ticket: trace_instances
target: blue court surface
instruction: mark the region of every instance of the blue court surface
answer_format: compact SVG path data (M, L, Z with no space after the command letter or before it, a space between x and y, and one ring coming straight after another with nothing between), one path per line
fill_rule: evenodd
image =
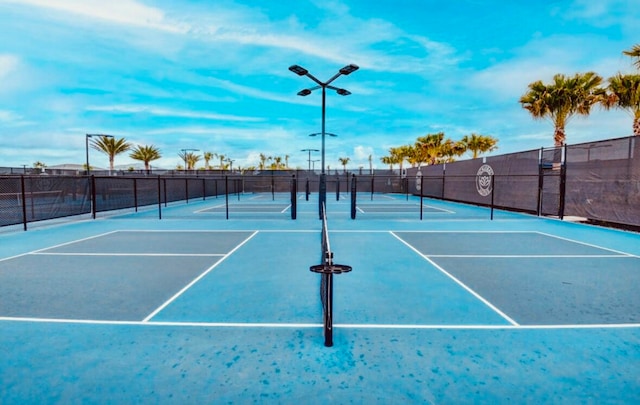
M334 276L333 347L324 347L319 275L309 270L321 261L321 231L317 195L298 194L296 219L292 221L289 195L251 194L230 197L228 207L223 199L181 203L157 209L103 213L97 218L36 224L27 232L10 228L0 229L0 404L88 403L127 404L276 403L280 404L503 403L640 403L640 234L496 210L492 221L488 209L398 195L359 196L355 219L351 218L349 196L327 196L329 234L335 262L352 266L353 271Z

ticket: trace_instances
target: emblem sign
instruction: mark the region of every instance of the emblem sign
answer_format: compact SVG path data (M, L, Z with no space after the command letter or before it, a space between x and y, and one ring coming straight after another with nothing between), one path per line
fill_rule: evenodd
M479 169L477 172L476 183L476 187L479 194L484 197L489 196L492 192L492 179L494 172L490 165L484 164Z

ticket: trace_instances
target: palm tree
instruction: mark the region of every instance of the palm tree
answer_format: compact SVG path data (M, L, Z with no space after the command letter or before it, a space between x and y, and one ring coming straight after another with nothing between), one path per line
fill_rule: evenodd
M226 165L224 165L224 161L226 157L225 155L219 154L217 155L220 161L220 169L223 170L225 169Z
M436 163L445 163L454 162L456 157L463 155L467 150L466 146L462 141L456 142L450 139L446 139L440 147L439 154L438 158L436 159Z
M639 70L640 68L640 44L635 44L631 49L627 51L623 51L623 54L631 57L636 59L634 63Z
M178 154L178 155L186 165L185 170L192 170L194 169L196 164L201 158L201 156L191 152L184 151Z
M209 162L217 155L215 153L209 152L204 152L203 155L203 157L205 161L205 169L207 170L211 169L210 168Z
M473 159L477 158L479 154L492 151L497 149L498 140L490 136L481 135L473 133L469 134L471 135L466 135L461 139L461 143L464 144L466 150L472 152Z
M633 117L633 122L632 126L634 135L640 136L640 75L626 75L620 73L608 79L609 84L608 88L608 94L603 103L605 109L616 108L629 111Z
M127 142L125 138L117 139L113 137L101 136L96 139L92 139L91 143L93 149L97 150L107 155L109 159L109 167L110 173L114 168L114 159L116 155L123 153L127 151L131 148L131 144Z
M152 145L144 146L139 145L133 149L129 156L133 159L141 161L144 163L145 169L148 173L150 169L149 163L154 160L161 158L161 154L158 148Z
M289 168L289 164L288 161L290 156L289 155L285 155L285 168L287 169Z
M547 85L539 81L529 84L529 91L522 96L519 101L523 108L527 109L535 119L550 119L554 124L554 146L563 146L566 140L565 127L570 118L577 114L588 116L593 105L602 101L605 96L605 90L599 87L602 82L602 77L593 72L582 74L578 73L571 77L560 74L554 75L552 83Z
M201 156L192 152L189 152L186 154L187 170L194 170L197 163L201 158Z
M338 159L343 166L343 173L346 173L346 167L351 158L348 157L342 157Z
M441 150L445 134L442 132L430 134L417 138L416 143L416 149L419 155L419 161L429 164L436 164L438 158L442 155Z
M266 163L267 161L272 159L273 158L269 157L262 153L260 153L259 158L260 159L259 168L260 170L264 170L266 165Z
M393 171L393 164L396 163L395 157L393 156L384 156L380 158L380 159L382 163L390 166L390 171Z

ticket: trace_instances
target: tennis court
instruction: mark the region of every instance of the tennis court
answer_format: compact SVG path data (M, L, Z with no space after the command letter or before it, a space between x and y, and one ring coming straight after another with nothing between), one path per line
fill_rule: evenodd
M162 220L155 209L104 214L97 219L41 225L27 232L7 230L0 233L1 403L477 403L638 403L640 396L640 234L498 211L490 221L490 209L402 195L375 194L359 196L354 220L349 195L327 197L327 222L333 263L351 266L353 271L333 275L333 346L325 347L320 275L309 270L322 262L322 242L317 195L297 194L295 221L289 194L254 193L197 201L162 208Z

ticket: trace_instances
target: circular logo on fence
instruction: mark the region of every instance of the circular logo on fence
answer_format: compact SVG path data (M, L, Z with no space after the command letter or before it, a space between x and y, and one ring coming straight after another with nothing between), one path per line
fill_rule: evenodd
M490 165L484 164L479 169L477 172L476 183L476 187L479 194L484 197L490 195L492 191L492 177L494 174L494 172Z
M422 182L421 181L422 175L421 171L418 171L416 174L416 189L417 191L421 191Z

